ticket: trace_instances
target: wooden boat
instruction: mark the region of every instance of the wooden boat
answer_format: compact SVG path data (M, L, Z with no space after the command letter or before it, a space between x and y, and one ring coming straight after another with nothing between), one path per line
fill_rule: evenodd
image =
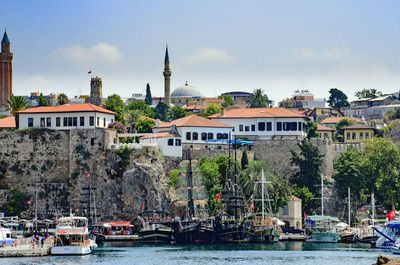
M278 229L277 224L277 219L275 219L269 216L264 217L264 221L261 216L254 216L253 223L253 237L251 241L251 242L260 243L271 243L278 242L280 237L281 232L282 231Z
M174 238L177 244L211 244L216 241L214 228L212 220L207 221L194 219L191 221L186 221L182 222L179 220L173 222Z
M50 249L51 255L83 255L90 254L93 248L97 247L97 244L89 237L88 224L88 219L85 217L76 217L71 214L69 217L63 217L59 219L56 228L55 241L55 245Z
M133 233L135 232L133 230L134 226L128 221L116 221L112 222L104 222L102 226L101 233L97 234L96 237L96 241L97 243L101 243L107 241L134 241L138 240L138 235Z
M139 243L148 244L171 244L172 238L173 230L171 226L171 218L167 218L165 213L161 212L153 211L145 212L139 218L141 224L141 228L140 228L138 237Z
M217 226L217 240L216 238L217 243L248 243L252 240L254 232L252 226L250 222L245 220L231 219L227 220L221 220Z
M311 237L305 240L307 242L318 243L338 243L340 236L340 234L336 232L336 225L339 221L337 217L325 216L320 216L307 216L306 221L306 231L311 232Z

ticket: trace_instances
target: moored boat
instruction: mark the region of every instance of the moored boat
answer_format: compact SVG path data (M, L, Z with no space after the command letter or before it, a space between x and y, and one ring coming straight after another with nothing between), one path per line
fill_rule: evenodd
M339 221L337 217L325 216L321 216L315 215L317 216L307 216L306 221L306 231L311 234L310 238L306 239L306 242L319 243L338 243L340 235L336 230L336 225Z
M173 229L171 227L171 218L167 218L163 212L150 211L150 212L141 213L143 214L139 218L141 224L141 228L140 228L138 237L139 243L148 244L171 244L172 240Z

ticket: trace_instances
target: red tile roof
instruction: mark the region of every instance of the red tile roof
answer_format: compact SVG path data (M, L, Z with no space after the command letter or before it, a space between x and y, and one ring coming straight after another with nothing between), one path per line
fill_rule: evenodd
M161 132L155 133L151 135L148 135L140 137L140 139L158 138L173 137L181 137L180 135L176 134L173 133L168 131L169 132Z
M241 108L237 109L233 109L225 111L224 115L219 114L215 114L208 117L211 118L217 119L232 118L278 118L282 117L287 118L291 117L300 118L305 118L305 116L301 114L295 112L284 108Z
M15 128L16 126L15 118L13 117L6 117L2 119L0 119L0 128Z
M233 128L233 126L228 125L214 121L195 115L191 115L186 117L174 120L170 122L164 122L158 125L156 128L166 128L170 127L174 125L177 127L206 127L227 128Z
M205 107L195 104L193 105L182 107L182 109L191 110L198 110L205 109Z
M71 112L98 112L117 115L116 114L116 113L112 111L103 108L89 103L85 103L81 104L68 104L56 106L48 106L31 108L17 112L17 114L25 114L44 113L50 113Z
M335 130L329 127L319 124L317 124L317 131L335 131Z
M291 195L290 198L291 200L296 201L303 201L301 199L293 195Z
M350 117L329 117L327 118L322 121L321 120L321 124L336 124L342 120L345 119L352 120L357 123L362 123L364 122L356 118Z

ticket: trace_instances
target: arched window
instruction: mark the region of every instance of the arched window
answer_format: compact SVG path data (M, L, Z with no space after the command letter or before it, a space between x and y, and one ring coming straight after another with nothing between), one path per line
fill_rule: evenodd
M223 134L223 139L228 139L228 134L226 133Z
M223 134L219 133L217 133L217 139L223 139Z
M193 141L198 140L198 133L197 132L193 132L193 134L192 139L195 140Z
M207 133L203 132L202 134L201 132L201 140L205 141L206 139L207 141Z
M213 133L208 133L208 139L213 139L214 136Z
M187 132L186 135L186 140L191 140L191 132Z

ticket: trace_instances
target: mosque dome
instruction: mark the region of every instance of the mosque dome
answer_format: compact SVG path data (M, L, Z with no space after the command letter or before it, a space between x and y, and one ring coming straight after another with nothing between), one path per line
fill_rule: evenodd
M170 98L188 97L202 97L202 95L199 91L199 90L192 86L188 85L187 81L184 86L177 87L171 94Z

